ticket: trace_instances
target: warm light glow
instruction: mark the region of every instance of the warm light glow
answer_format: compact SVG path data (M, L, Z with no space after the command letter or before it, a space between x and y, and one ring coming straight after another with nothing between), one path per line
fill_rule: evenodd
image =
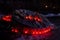
M41 22L43 20L37 16L34 17L30 15L28 16L27 16L24 18L31 20L33 20Z
M18 33L18 31L19 30L15 29L15 32Z
M10 22L12 18L12 16L10 15L5 15L7 16L3 16L2 19L5 21L9 21Z
M37 21L41 22L42 20L43 19L37 17L37 16L33 19L36 21Z
M37 20L40 21L40 19Z
M29 33L27 32L29 31L25 31L25 34Z
M26 34L30 33L29 32L28 28L26 28L22 31Z
M46 5L45 7L47 8L49 6Z
M29 19L32 20L33 20L32 16L30 15L29 14Z
M36 35L40 35L45 34L51 31L51 28L49 26L48 28L38 29L30 29L26 28L23 30L24 34L29 34Z
M14 28L12 28L12 32L18 33L18 30Z
M13 29L10 31L14 32L16 30Z
M30 14L29 16L27 16L24 18L31 20L33 20L33 18Z
M35 32L32 32L32 34L35 34Z
M34 19L37 21L38 19L38 17L36 15Z
M35 33L38 34L40 33L36 31Z
M40 31L39 34L42 34Z
M38 30L34 31L33 29L32 33L33 35L36 34L34 35L44 34L52 30L49 28L47 28L45 29L40 30L36 31Z
M24 18L28 19L30 17L27 16Z

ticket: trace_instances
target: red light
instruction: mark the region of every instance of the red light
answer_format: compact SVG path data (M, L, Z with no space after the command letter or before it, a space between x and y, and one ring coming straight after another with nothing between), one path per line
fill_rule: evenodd
M24 28L23 33L26 34L30 34L30 30L29 32L30 29L28 28Z
M14 29L10 30L13 32L14 32Z
M35 32L32 32L32 34L35 34Z
M27 16L24 18L31 20L33 20L32 16L30 15L28 16Z
M30 15L29 14L29 19L32 20L33 20L32 16Z
M24 18L28 19L30 17L27 16Z
M36 21L40 21L41 23L42 19L37 17L36 15L34 19Z
M18 33L18 31L19 30L15 29L15 32Z
M38 19L38 21L43 21L40 19Z
M36 17L34 18L37 22L38 17L34 16Z
M25 34L29 33L27 32L29 31L25 31Z
M4 15L2 19L5 21L9 21L10 23L12 16L10 15L6 15L5 17Z
M32 33L34 36L34 34L38 35L39 34L37 31Z
M48 28L43 31L42 32L42 33L46 33L50 31L50 28Z
M36 34L40 34L37 32L36 30Z
M14 28L12 28L12 32L18 33L18 30Z
M23 31L26 35L27 33L28 35L29 31L28 29L24 29Z
M50 31L52 30L49 28L45 28L47 29L37 30L35 31L34 29L32 32L33 36L35 33L36 35L40 34L44 34L49 32Z
M24 34L30 34L31 33L33 35L40 35L48 33L52 30L51 29L49 26L48 28L38 29L31 29L33 30L26 28L23 30Z
M42 34L40 31L39 34Z

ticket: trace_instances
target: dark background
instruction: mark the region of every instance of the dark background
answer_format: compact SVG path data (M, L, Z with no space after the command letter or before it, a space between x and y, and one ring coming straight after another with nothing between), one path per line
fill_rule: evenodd
M26 9L36 11L40 12L44 14L49 13L55 13L56 14L60 12L60 0L3 0L5 1L1 0L0 1L0 11L4 12L5 13L11 12L15 10L16 9L21 9L19 8L24 9Z
M15 10L18 9L26 9L39 12L43 14L46 14L51 13L56 14L60 13L60 0L0 0L0 13L7 14L7 13L11 13ZM53 35L47 40L60 40L60 17L51 17L49 18L48 16L49 21L50 21L55 24L57 25L55 26L59 28L56 30L55 29L54 35ZM9 35L8 36L9 38ZM2 37L3 37L3 36L2 35Z
M27 9L28 10L40 12L42 14L50 14L51 13L56 14L60 13L60 0L0 0L0 13L7 14L9 13L10 15L10 13L13 14L11 13L17 9ZM58 16L54 17L49 17L51 18L48 17L49 20L54 23L55 22L57 22L58 23L60 19L59 20L60 17L56 17ZM46 6L47 6L47 7L46 8Z

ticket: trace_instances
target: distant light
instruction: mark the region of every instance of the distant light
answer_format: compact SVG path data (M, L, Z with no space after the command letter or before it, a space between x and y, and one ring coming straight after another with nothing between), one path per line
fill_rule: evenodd
M18 33L18 31L19 30L15 29L15 33Z
M32 20L33 20L33 18L30 14L29 16L29 19Z
M41 18L37 20L41 22L43 20Z
M17 33L18 33L18 29L12 28L12 30L10 31Z
M39 34L38 30L37 32L36 30L36 34Z
M33 20L33 18L30 14L29 16L27 16L24 18L31 20Z
M29 28L28 30L27 28L23 30L24 34L28 34L29 32Z
M30 17L27 16L24 18L28 19Z
M47 29L39 30L33 30L32 32L33 36L34 34L37 35L41 34L45 34L51 31L51 29L49 28L45 28Z
M29 33L27 32L29 31L25 31L25 34Z
M35 16L34 20L37 21L41 22L43 20L37 16Z
M46 8L49 6L45 5Z
M53 8L56 8L54 5Z

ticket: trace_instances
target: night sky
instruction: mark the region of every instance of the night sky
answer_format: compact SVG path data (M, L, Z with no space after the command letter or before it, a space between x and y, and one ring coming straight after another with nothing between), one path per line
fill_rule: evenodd
M14 0L16 1L10 0L4 0L6 1L0 0L0 11L7 12L11 12L15 10L16 9L21 9L19 8L24 9L28 9L29 10L36 11L46 13L52 13L50 12L55 13L59 13L60 11L60 1L58 0Z

